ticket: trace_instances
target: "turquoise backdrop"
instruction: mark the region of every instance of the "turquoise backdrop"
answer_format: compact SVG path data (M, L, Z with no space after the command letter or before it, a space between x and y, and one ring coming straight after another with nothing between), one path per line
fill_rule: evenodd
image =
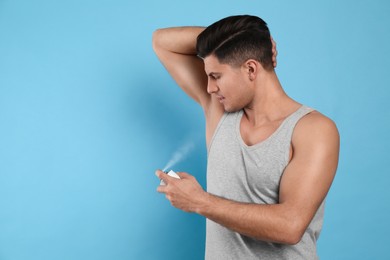
M321 259L390 259L388 244L390 209L390 173L389 169L390 97L390 2L384 0L256 1L102 0L0 0L0 260L86 260L113 259L188 260L203 259L205 227L205 218L192 214L184 213L172 207L156 189L159 182L154 174L155 169L163 167L177 149L190 141L195 146L185 159L174 166L174 170L191 172L205 186L206 155L203 114L200 108L176 86L153 53L151 43L152 32L157 28L181 25L207 25L226 16L237 14L251 14L260 16L267 22L278 45L278 65L276 70L287 93L300 102L313 107L332 118L337 123L341 136L341 152L338 172L328 197L323 231L317 248Z

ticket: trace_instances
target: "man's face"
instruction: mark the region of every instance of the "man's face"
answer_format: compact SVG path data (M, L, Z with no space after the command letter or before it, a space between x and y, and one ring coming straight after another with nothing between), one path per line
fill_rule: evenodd
M208 77L208 82L207 89L208 93L215 97L224 107L225 111L232 112L239 110L250 105L253 98L253 92L249 85L250 82L247 74L242 66L238 67L233 67L227 64L221 64L214 55L209 55L204 59L205 71Z

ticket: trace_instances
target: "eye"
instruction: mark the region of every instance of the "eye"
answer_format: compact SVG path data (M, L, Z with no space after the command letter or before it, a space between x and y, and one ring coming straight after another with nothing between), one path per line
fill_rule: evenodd
M214 80L216 80L220 79L220 76L218 75L211 74L213 75L209 75L210 78Z

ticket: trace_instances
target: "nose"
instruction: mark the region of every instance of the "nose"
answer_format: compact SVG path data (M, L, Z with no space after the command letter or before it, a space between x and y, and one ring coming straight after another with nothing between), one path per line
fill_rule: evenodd
M219 89L215 81L214 80L210 80L209 78L207 88L207 92L210 94L216 93Z

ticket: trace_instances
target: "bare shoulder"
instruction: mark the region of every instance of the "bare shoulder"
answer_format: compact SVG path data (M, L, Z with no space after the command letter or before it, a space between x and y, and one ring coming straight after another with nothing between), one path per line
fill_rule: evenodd
M328 117L324 115L317 111L313 111L305 116L298 122L294 131L292 140L293 144L303 144L308 147L311 147L321 145L320 147L328 147L332 149L338 149L339 141L339 133L335 122Z
M338 130L336 125L335 122L328 117L317 111L313 111L308 114L301 119L298 123L296 127L296 130L297 134L312 135L333 135L338 136Z

